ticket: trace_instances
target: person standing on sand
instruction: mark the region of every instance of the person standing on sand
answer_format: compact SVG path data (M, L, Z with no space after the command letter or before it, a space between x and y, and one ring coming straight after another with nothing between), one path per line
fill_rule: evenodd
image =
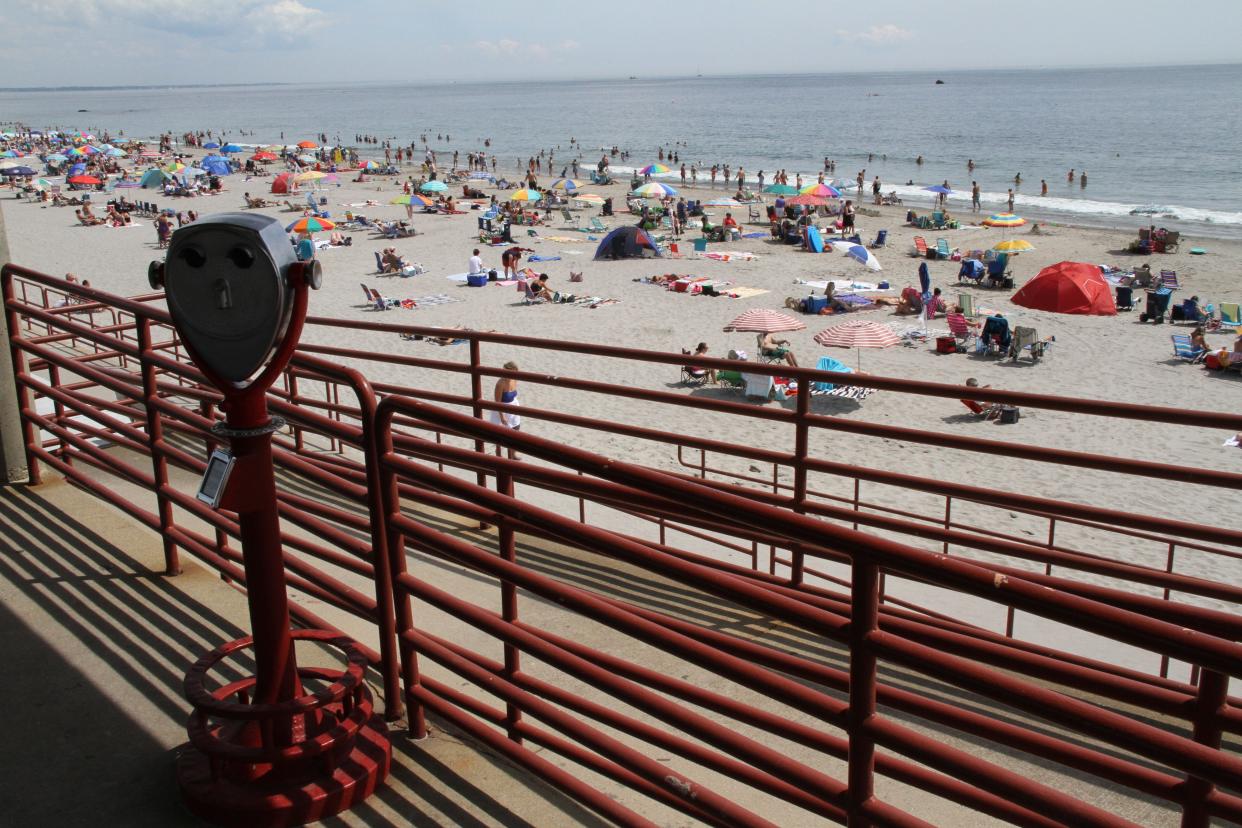
M507 410L492 410L491 419L494 424L501 425L516 431L520 431L521 425L521 417L516 410L519 404L518 399L518 384L516 379L502 377L497 380L494 390L494 401L506 407ZM518 364L512 360L503 364L505 369L511 371L519 370ZM510 448L508 452L509 459L519 459L519 455L514 450Z
M981 204L980 189L977 181L972 181L971 199L972 201L972 211L978 213L981 208Z
M758 188L759 191L762 192L764 187L765 181L765 174L763 170L760 170L757 176Z

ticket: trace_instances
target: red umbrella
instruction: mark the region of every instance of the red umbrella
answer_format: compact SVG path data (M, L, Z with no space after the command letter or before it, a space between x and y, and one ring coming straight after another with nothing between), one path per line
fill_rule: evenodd
M752 309L740 315L724 328L725 333L731 331L769 333L802 330L807 326L799 320L786 314L766 309Z
M1091 264L1072 262L1061 262L1045 268L1013 295L1012 300L1015 304L1029 308L1067 314L1106 315L1116 315L1117 311L1111 287L1103 278L1099 267Z
M102 183L101 179L94 176L86 175L79 175L68 178L67 182L71 184L88 185L97 185Z
M827 199L821 196L809 195L804 194L789 198L785 200L786 205L804 206L802 205L813 206L822 206L827 204Z
M260 151L251 156L251 160L260 161L274 161L279 157L273 153L265 151Z

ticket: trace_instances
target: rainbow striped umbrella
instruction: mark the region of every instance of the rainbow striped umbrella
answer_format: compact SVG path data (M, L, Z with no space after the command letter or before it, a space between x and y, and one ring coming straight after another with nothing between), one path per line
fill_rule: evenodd
M178 162L174 162L163 168L163 171L171 174L175 174L183 171L187 168L185 164Z
M662 163L653 163L639 169L638 173L642 175L650 175L670 172L670 168Z
M287 232L306 233L311 233L323 231L330 231L335 229L335 223L328 219L311 216L305 216L293 222L286 228Z
M537 190L526 188L515 191L509 198L510 201L519 201L532 202L541 200L544 194Z
M580 181L570 178L561 178L552 183L549 189L556 190L563 190L567 193L571 193L583 187L585 182Z
M825 183L817 182L801 188L798 192L803 195L809 195L824 198L840 198L841 194L839 190Z
M678 191L669 185L658 182L652 182L640 186L633 191L632 195L638 196L644 198L661 198L678 195Z
M371 170L380 168L379 164L372 160L365 160L358 163L358 168L364 170Z
M1026 223L1026 219L1011 213L1003 213L991 215L981 223L986 226L1007 228L1021 226Z
M822 206L827 204L827 198L820 196L807 194L794 196L786 199L786 204L797 206Z
M416 206L421 207L428 207L435 203L433 200L417 194L404 194L398 196L391 200L391 204Z
M770 333L802 330L806 328L805 323L789 315L772 310L755 308L745 312L737 317L728 325L724 327L724 332L749 332Z

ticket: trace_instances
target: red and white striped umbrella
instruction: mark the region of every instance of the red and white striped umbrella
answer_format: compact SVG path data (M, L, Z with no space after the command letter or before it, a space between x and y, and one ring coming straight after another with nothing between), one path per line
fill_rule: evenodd
M901 338L889 328L876 322L855 320L830 327L815 335L813 340L822 345L831 347L862 348L885 348L900 344ZM856 351L859 370L861 370L861 350Z
M891 329L881 324L871 321L855 320L836 325L826 329L815 335L814 340L821 345L833 347L862 348L885 348L900 344L901 340Z
M789 315L768 309L752 309L740 315L724 328L724 332L748 332L771 333L802 330L806 328L805 323Z

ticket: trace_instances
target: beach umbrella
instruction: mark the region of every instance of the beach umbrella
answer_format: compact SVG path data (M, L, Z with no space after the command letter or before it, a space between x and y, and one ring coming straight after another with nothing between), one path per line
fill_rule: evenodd
M62 163L68 160L66 155L58 153L54 153L45 157L45 161L49 163L55 163L57 164Z
M223 153L239 153L243 151L242 147L234 143L230 143L223 146L220 150Z
M657 182L652 182L640 186L633 191L632 194L644 198L661 198L678 195L678 191L669 185Z
M638 173L642 175L650 175L670 172L670 168L662 163L653 163L639 169Z
M300 183L316 181L327 177L329 175L321 171L311 170L309 171L301 172L294 176L294 180Z
M942 185L935 185L933 186L925 187L924 190L929 192L941 195L951 195L954 191Z
M194 177L199 177L208 174L208 171L204 169L196 167L188 167L182 171L183 177L187 178Z
M162 169L166 172L172 174L180 173L186 169L186 165L180 162L175 161Z
M123 157L127 155L125 151L115 147L111 147L105 150L105 154L111 157Z
M433 200L417 194L404 194L398 196L391 200L391 204L416 206L421 207L426 207L434 204Z
M992 215L982 221L982 225L992 227L1000 227L1004 228L1021 226L1026 223L1026 219L1011 213L1002 213Z
M420 186L420 190L424 192L442 192L447 190L449 188L443 182L436 180L429 181Z
M772 184L764 188L763 192L786 196L790 196L798 194L797 188L793 186L784 184Z
M218 149L221 145L217 142L211 141L200 145L205 149Z
M309 155L304 154L297 156L297 160L301 163L305 165L312 165L317 163L317 159Z
M67 179L67 183L78 185L97 185L103 182L97 177L89 175L75 175Z
M584 182L569 178L563 178L555 180L548 189L557 190L562 190L568 193L572 193L584 186Z
M802 330L806 328L805 323L787 314L772 310L755 308L747 311L738 316L723 329L726 332L746 332L771 333Z
M1099 266L1084 263L1064 261L1044 268L1011 297L1014 304L1029 308L1067 314L1102 315L1116 315L1117 311L1111 286L1103 277Z
M49 189L53 186L51 182L43 178L38 178L31 185L37 190L45 190Z
M742 206L741 203L731 198L717 198L704 202L704 206L717 207L728 207L730 208Z
M596 205L603 204L605 200L603 197L592 193L586 193L578 194L576 193L572 195L573 200L584 203Z
M161 152L154 150L146 150L140 153L140 158L157 158L162 157L163 154Z
M268 162L277 160L278 156L272 152L264 151L260 151L249 157L255 161L268 161Z
M10 158L14 158L19 157L19 153L11 149L0 152L0 157Z
M36 174L35 170L27 166L17 166L13 167L10 167L0 170L0 174L13 177L22 176L32 176Z
M286 227L287 232L304 233L311 233L323 231L330 231L335 229L335 223L328 219L311 216L305 216L293 222Z
M821 196L809 195L798 195L786 199L786 204L797 206L822 206L827 204L827 199Z
M827 347L840 347L856 349L859 368L861 371L861 348L885 348L900 344L901 340L896 333L886 326L872 321L855 320L832 326L813 336L817 343Z
M75 163L69 167L66 174L71 176L74 175L84 174L86 170L86 165L83 163Z
M995 252L1016 254L1023 252L1033 251L1036 248L1031 243L1023 239L1013 239L1015 240L1002 241L992 248Z
M877 272L882 270L882 266L869 249L864 245L846 242L844 243L834 242L831 249L835 252L840 252L865 266L870 270Z
M841 194L839 190L825 183L817 182L804 187L798 191L801 195L805 195L818 196L824 198L840 198Z
M8 167L23 166L24 162L14 158L5 158L0 161L0 169L6 168Z
M297 144L297 148L308 149L314 149L318 148L318 144L314 142L307 140L303 140Z
M510 201L519 201L532 202L541 200L544 194L539 191L527 188L516 190L509 198Z
M364 161L360 161L358 165L358 169L365 170L372 170L381 168L379 164L372 160L366 160Z

